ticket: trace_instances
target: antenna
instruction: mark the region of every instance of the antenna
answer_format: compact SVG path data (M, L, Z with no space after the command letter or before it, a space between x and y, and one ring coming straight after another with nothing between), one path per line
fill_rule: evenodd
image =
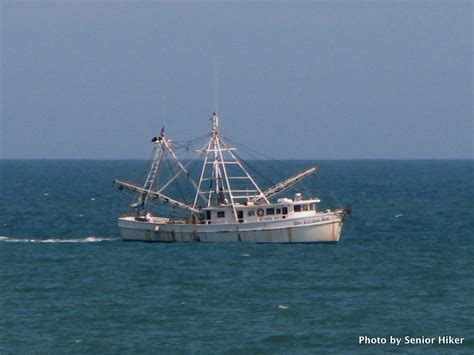
M214 111L217 116L218 110L218 89L217 70L217 64L214 62L214 101L215 107Z

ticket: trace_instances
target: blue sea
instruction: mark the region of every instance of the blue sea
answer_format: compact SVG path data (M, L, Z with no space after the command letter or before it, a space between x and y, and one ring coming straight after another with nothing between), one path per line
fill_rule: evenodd
M352 206L353 214L346 220L341 241L335 244L285 245L223 244L165 244L127 243L119 239L115 218L127 212L132 196L113 188L112 180L118 178L141 183L147 170L147 161L2 160L0 167L0 354L37 353L215 353L238 354L271 353L379 353L383 352L458 353L472 354L474 350L474 161L374 160L335 161L287 161L288 168L269 175L277 181L308 166L317 165L321 172L306 181L304 188L322 199L321 208ZM434 344L405 344L405 338L435 338ZM464 338L461 344L439 344L438 336ZM264 160L257 165L269 174L274 163ZM360 336L376 342L387 340L387 344L360 344ZM390 344L390 337L402 338L400 345Z

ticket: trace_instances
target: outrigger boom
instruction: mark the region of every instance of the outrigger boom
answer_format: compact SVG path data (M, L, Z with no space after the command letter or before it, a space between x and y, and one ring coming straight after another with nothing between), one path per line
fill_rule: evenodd
M142 194L146 194L153 198L157 198L164 202L168 203L172 205L189 211L193 213L199 213L200 211L179 201L173 199L159 192L150 190L149 189L145 189L136 185L124 181L118 180L114 180L113 183L120 187L129 189L129 190L138 192Z
M263 194L267 199L276 195L286 190L299 182L306 177L317 171L317 167L313 167L278 183L263 192ZM259 196L253 199L254 202L258 201L263 198Z

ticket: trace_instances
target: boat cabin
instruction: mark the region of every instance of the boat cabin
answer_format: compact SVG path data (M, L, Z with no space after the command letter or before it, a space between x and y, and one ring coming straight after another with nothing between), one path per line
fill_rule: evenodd
M223 224L236 223L236 215L238 223L247 223L277 220L310 216L316 214L316 204L321 200L315 199L302 200L298 193L294 200L287 198L278 199L276 203L260 205L251 202L247 202L240 204L235 204L235 215L232 205L228 204L217 207L202 208L202 216L201 223L206 224Z

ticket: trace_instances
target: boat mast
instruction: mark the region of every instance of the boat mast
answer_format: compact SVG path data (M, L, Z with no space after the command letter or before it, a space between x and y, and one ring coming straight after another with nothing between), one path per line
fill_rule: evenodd
M228 174L227 171L224 158L222 152L222 148L220 144L219 134L218 127L218 117L215 113L212 118L213 120L214 143L216 150L215 155L214 153L215 158L214 162L220 177L221 177L221 186L218 191L216 183L216 194L217 198L220 203L224 202L224 204L227 202L225 198L225 192L227 192L230 198L231 205L233 209L236 220L237 220L237 213L235 209L235 205ZM225 189L222 180L222 175L220 171L220 165L222 166L222 170L224 174L226 188Z
M206 207L228 205L232 206L236 220L238 219L235 207L238 200L243 200L250 201L256 199L263 200L268 204L270 203L264 194L233 152L237 149L228 146L223 140L219 130L219 118L215 112L211 118L212 122L212 127L208 142L203 150L199 150L196 152L206 152L195 197L192 208L197 208L197 201L199 196L204 195L207 202ZM251 189L246 189L236 190L232 188L230 181L235 179L245 179L249 181ZM232 165L240 168L241 176L232 176L229 169ZM203 191L203 181L210 181L208 191ZM212 170L209 172L208 166L212 166Z
M148 199L149 195L148 191L150 191L155 181L159 168L161 161L163 156L164 146L163 142L165 142L164 135L164 126L160 132L159 136L152 139L152 141L155 145L154 147L153 160L148 174L145 182L142 189L139 194L136 202L132 204L133 207L137 207L137 214L139 214L140 210L143 211L146 203Z
M168 186L182 174L184 173L197 190L197 185L186 168L177 157L170 145L171 141L165 138L164 127L163 127L159 135L151 140L154 144L153 158L150 169L143 187L123 181L117 180L113 182L121 188L126 188L133 191L138 192L138 196L134 203L130 206L137 209L137 216L140 216L140 213L144 213L146 203L150 197L154 199L159 199L172 205L178 207L185 209L193 213L198 213L199 211L194 208L167 196L162 193ZM153 189L159 170L160 165L164 157L166 152L177 164L180 170L171 177L159 190L155 191Z

